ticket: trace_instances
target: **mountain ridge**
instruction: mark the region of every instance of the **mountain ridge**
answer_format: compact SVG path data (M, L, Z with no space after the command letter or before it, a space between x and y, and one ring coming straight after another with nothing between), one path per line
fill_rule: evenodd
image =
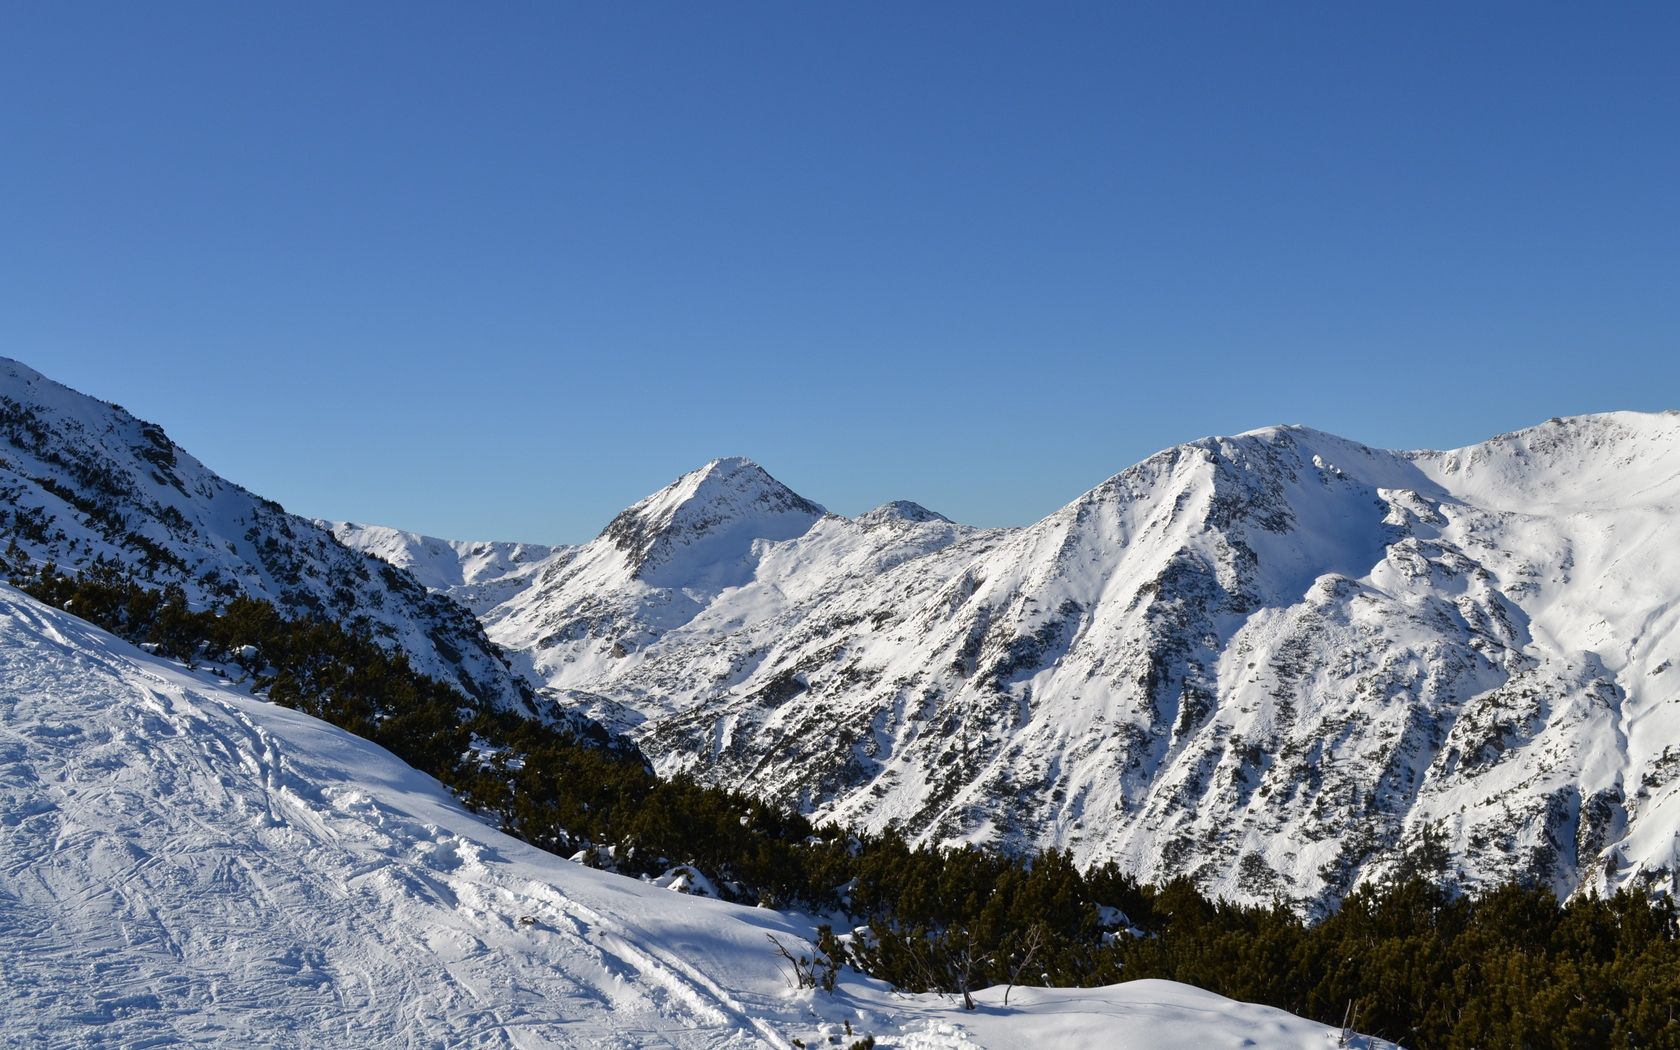
M528 591L484 615L487 629L551 695L631 727L658 766L801 801L808 811L870 827L897 826L925 840L1071 848L1081 860L1120 859L1150 879L1188 873L1207 888L1249 901L1285 894L1307 910L1327 908L1359 881L1383 877L1401 845L1440 828L1453 849L1453 878L1468 888L1510 877L1542 881L1563 893L1673 878L1675 851L1663 838L1680 754L1662 741L1680 722L1655 669L1680 642L1673 591L1680 583L1670 512L1680 503L1680 418L1672 413L1609 413L1556 419L1453 450L1386 451L1295 424L1175 445L1117 473L1031 527L987 530L927 519L876 534L855 519L824 516L794 537L756 539L749 572L687 588L679 578L639 591L600 577L533 572Z
M0 504L10 560L80 572L115 566L156 588L178 588L187 600L202 608L242 594L272 602L290 616L329 616L368 632L384 647L401 649L419 671L459 686L467 696L508 710L531 711L528 686L515 676L475 619L457 604L430 593L405 572L338 542L330 533L214 473L155 424L138 419L119 406L81 394L16 361L0 357Z

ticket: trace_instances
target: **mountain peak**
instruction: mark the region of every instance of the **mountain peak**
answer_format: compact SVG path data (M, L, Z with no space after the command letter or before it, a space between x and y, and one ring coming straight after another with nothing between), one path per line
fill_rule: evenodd
M681 563L685 571L720 566L743 560L756 540L784 540L800 536L827 512L823 507L796 494L748 458L730 457L712 460L622 512L607 527L600 536L626 555L635 576L650 582L661 567Z
M756 471L768 476L761 466L748 457L732 456L715 458L698 468L698 472L708 474L731 474L743 471Z

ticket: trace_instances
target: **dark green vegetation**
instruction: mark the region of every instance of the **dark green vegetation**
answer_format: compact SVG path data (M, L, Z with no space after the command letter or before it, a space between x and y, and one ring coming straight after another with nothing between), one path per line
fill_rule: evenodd
M735 899L814 910L857 930L849 939L825 931L812 953L792 959L804 982L831 986L836 969L846 964L910 990L961 992L999 984L1095 985L1146 977L1171 978L1339 1025L1351 1005L1358 1029L1417 1047L1680 1047L1680 918L1673 903L1628 893L1561 903L1541 888L1507 886L1476 898L1454 897L1431 880L1427 859L1395 886L1357 889L1330 918L1310 926L1288 911L1209 901L1189 881L1143 886L1112 865L1081 872L1061 851L1012 858L981 850L912 848L897 834L861 835L822 826L775 805L683 778L657 779L634 749L612 749L557 727L490 710L411 670L404 659L330 622L287 619L265 602L235 597L216 610L191 610L178 592L146 590L109 565L74 578L21 566L13 553L12 580L34 596L174 659L238 671L271 700L306 711L372 740L440 780L475 810L538 847L565 854L582 849L627 874L655 874L681 862L698 867ZM1103 922L1101 905L1124 912L1126 930Z

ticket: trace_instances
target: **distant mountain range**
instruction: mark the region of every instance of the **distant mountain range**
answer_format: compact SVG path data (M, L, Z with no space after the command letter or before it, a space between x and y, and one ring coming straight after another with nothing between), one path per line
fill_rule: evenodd
M1403 851L1429 840L1449 847L1446 875L1466 889L1518 878L1558 890L1675 883L1680 810L1680 414L1619 413L1562 419L1450 452L1387 452L1303 427L1279 427L1172 447L1115 476L1032 527L972 529L904 501L850 519L826 513L744 459L715 460L623 512L594 541L575 548L448 543L390 529L337 524L339 539L420 573L429 585L466 603L544 695L632 733L660 769L747 788L865 828L898 827L924 840L1070 848L1081 862L1115 858L1152 881L1185 874L1224 896L1323 910L1360 881L1392 874Z

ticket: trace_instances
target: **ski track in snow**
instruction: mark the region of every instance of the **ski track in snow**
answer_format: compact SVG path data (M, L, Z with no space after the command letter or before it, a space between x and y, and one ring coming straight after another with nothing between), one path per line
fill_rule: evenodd
M14 1011L89 1027L74 1040L137 1046L191 1037L257 1046L290 1041L297 1030L359 1044L372 1032L426 1033L421 1045L527 1046L627 1044L658 1030L671 1046L743 1046L758 1029L741 1005L691 966L639 948L612 922L545 885L486 878L487 849L390 807L348 784L316 785L310 765L295 773L281 740L232 697L211 697L160 674L127 682L106 662L63 652L60 632L47 627L24 659L9 646L3 665L13 700L4 730L7 903L0 938L31 949L6 972ZM24 696L51 693L55 717L36 722ZM433 921L419 929L405 919L417 902ZM307 878L299 879L292 860L302 851L311 857ZM51 1043L51 1027L21 1041ZM114 958L144 959L139 967L113 967ZM179 922L184 901L192 902L191 927ZM525 914L541 916L540 926L518 927ZM14 847L42 844L42 858ZM228 827L247 827L255 834L228 835Z
M1161 981L1064 992L1017 988L1007 1010L996 988L969 1015L944 996L903 996L851 974L834 997L788 990L765 935L797 944L815 933L804 918L695 898L570 864L493 831L385 751L301 714L255 700L141 653L91 627L0 586L0 978L6 990L0 1037L3 1046L619 1047L714 1048L829 1044L846 1022L884 1047L1193 1046L1331 1047L1335 1032L1286 1014Z

